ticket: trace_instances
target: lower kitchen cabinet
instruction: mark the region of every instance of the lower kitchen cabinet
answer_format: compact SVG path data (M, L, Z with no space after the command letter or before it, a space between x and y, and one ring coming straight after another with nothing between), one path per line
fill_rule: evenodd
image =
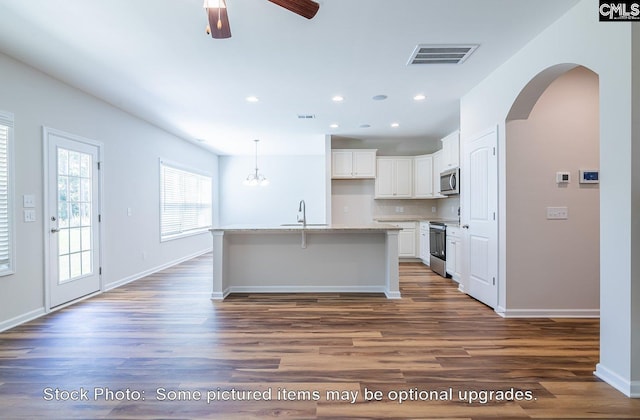
M459 227L453 227L448 225L446 232L446 270L447 274L451 275L452 279L458 282L461 280L462 254L462 235Z
M425 265L430 265L430 243L429 226L429 222L420 222L419 239L419 245L420 249L419 256L422 261Z
M398 222L392 224L403 229L398 234L398 253L399 257L404 258L415 258L417 255L417 249L416 245L417 241L416 230L416 222Z

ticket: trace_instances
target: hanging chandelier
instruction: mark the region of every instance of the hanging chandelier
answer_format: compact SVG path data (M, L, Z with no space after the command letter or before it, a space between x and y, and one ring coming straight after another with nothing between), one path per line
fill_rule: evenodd
M259 173L258 165L257 161L258 157L258 145L259 139L254 140L255 144L255 170L248 175L244 181L244 184L248 186L265 186L269 185L269 181L263 174Z

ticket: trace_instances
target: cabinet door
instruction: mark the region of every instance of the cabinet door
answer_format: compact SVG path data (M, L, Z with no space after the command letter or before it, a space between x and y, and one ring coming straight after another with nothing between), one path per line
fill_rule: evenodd
M376 175L376 150L367 150L365 151L353 151L353 176L357 178L374 178Z
M352 178L352 167L353 153L349 151L332 151L332 178Z
M377 173L375 183L375 196L378 198L394 198L394 160L387 158L377 158Z
M398 255L401 257L416 257L416 229L404 229L399 232L398 238Z
M435 197L446 197L441 194L440 185L440 174L442 171L442 151L439 151L433 154L433 193Z
M395 187L394 196L398 198L411 198L413 193L413 158L399 158L395 160Z
M434 185L433 180L433 158L430 154L429 156L419 156L414 158L414 198L433 198L433 189Z
M462 271L463 257L463 251L462 240L463 239L459 238L456 240L455 253L454 268L454 272L452 276L456 281L460 282L461 278Z
M429 223L425 222L420 222L420 259L422 259L422 262L429 266L429 260L431 255L430 251L429 238Z
M442 139L443 146L442 148L443 156L443 166L441 170L451 169L459 166L459 132L457 131Z
M456 259L456 242L455 238L448 236L446 240L446 270L447 274L454 275L455 271Z

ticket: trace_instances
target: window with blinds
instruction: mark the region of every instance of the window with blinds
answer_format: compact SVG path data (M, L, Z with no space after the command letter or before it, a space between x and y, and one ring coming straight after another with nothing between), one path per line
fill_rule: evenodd
M166 240L198 232L211 227L212 223L212 181L211 177L206 176L181 169L161 161L160 165L161 191L161 209L160 213L161 233L161 240Z
M12 181L11 162L13 127L13 115L0 111L0 275L5 275L13 273L13 249L12 202Z

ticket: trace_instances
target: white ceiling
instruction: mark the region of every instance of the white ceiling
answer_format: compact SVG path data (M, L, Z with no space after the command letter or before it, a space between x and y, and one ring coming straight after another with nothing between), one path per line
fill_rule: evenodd
M326 133L359 139L438 139L458 128L459 98L579 0L319 0L320 9L314 20L307 20L265 0L226 0L233 38L216 41L203 32L207 22L201 0L0 0L0 50L57 78L94 95L187 140L205 139L204 145L221 155L253 154L253 139L260 139L260 154L322 154ZM406 66L411 54L418 43L437 44L477 44L481 45L463 65ZM315 119L298 120L298 114L315 114ZM372 101L373 95L388 95L387 101ZM419 92L428 97L420 103L412 99ZM338 93L346 99L336 104L330 99ZM260 100L251 104L244 99L253 94ZM333 123L340 124L336 130L329 127ZM391 129L392 121L401 125Z

